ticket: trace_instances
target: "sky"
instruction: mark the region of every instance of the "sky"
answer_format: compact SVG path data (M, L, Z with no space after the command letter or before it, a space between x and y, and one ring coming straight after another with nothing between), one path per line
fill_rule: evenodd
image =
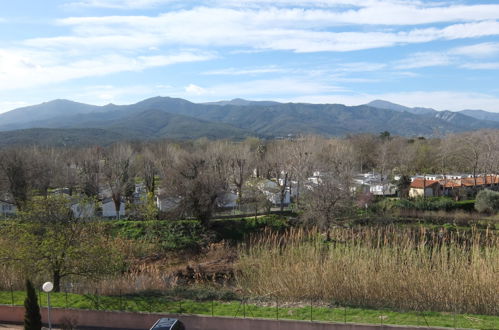
M239 98L288 102L363 104L375 99L382 99L409 106L422 106L445 110L480 109L499 112L499 1L349 0L213 0L202 1L169 0L20 0L0 2L0 112L55 99L66 99L93 104L129 104L154 96L180 97L195 102L203 102Z

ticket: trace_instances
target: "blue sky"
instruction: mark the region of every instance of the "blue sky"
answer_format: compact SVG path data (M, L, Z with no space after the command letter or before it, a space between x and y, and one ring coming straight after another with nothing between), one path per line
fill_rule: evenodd
M499 112L499 1L345 0L220 0L196 1L160 0L21 0L1 2L0 11L0 112L26 105L62 98L93 104L126 104L157 95L179 97L198 102L237 98L296 102L362 104L374 99L384 99L405 105L433 107L441 110L480 109Z

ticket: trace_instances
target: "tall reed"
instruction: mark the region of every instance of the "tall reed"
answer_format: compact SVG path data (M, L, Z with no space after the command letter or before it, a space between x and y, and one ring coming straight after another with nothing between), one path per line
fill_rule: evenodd
M428 310L499 315L499 238L495 231L462 231L430 230L423 227L414 229L387 226L383 227L333 228L328 242L317 230L292 229L284 234L268 233L253 239L245 246L241 247L237 278L238 285L249 294L260 296L273 295L289 300L319 300L339 304L380 308L386 307L404 310Z

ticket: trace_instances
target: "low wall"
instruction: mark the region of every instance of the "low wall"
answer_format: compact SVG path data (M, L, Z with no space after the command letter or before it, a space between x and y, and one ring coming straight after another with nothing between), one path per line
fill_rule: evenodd
M415 330L421 328L417 327L391 326L313 322L299 321L244 318L214 317L194 315L180 315L149 313L140 313L109 311L102 311L55 308L51 310L51 320L54 325L61 324L69 320L81 328L88 328L101 329L106 328L138 330L149 329L159 317L172 317L180 319L185 326L186 330L252 330L256 329L263 330L357 330L384 329L392 329ZM20 306L8 306L0 305L0 322L19 324L23 322L24 314L24 307ZM46 308L41 308L43 323L47 322L46 318L47 314Z

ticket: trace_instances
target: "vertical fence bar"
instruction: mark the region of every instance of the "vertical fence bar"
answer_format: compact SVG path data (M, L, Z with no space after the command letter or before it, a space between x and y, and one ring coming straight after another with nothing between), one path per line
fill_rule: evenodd
M14 305L14 298L13 287L11 283L10 287L11 295L11 303L13 307Z
M246 306L246 301L244 297L242 302L243 306L243 318L246 318L246 309L245 304Z
M119 308L122 312L123 310L123 306L122 293L120 288L119 293Z
M311 298L310 303L310 321L313 322L313 302Z
M68 293L66 289L65 294L65 304L67 310L68 308Z
M279 320L279 300L277 296L276 299L276 320Z
M212 298L211 305L211 315L213 318L214 314L214 301Z
M347 310L345 305L344 310L344 322L346 325L347 321Z
M99 310L99 298L98 291L96 288L95 293L95 304L96 310Z

